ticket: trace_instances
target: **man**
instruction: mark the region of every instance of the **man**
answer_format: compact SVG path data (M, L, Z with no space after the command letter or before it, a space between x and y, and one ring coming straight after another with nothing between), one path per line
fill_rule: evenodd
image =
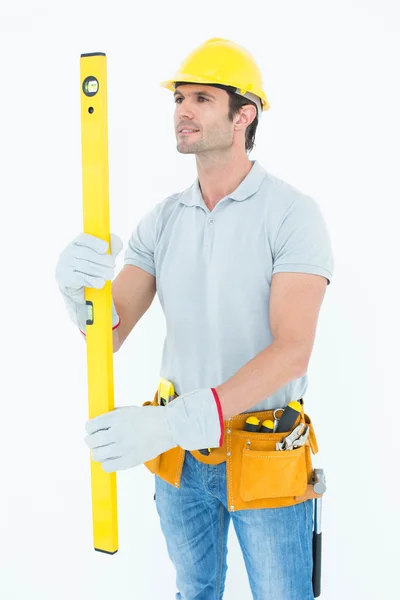
M134 467L178 446L186 451L179 487L155 475L156 504L169 554L177 572L178 600L207 600L222 598L225 583L228 528L232 519L243 554L254 599L259 600L312 600L312 499L285 507L235 511L227 502L226 464L203 465L190 451L221 448L225 434L224 423L234 415L286 406L291 400L303 398L307 387L307 368L312 350L320 308L334 268L328 232L317 202L266 171L259 162L248 159L260 117L269 107L258 68L249 52L235 43L215 37L194 50L183 63L173 79L161 84L174 92L175 108L174 123L178 152L195 155L198 177L192 186L163 200L144 216L129 239L123 268L113 283L113 351L117 351L151 303L157 290L166 319L167 333L163 350L161 376L173 382L178 396L166 406L130 406L101 415L87 422L85 439L94 458L108 472ZM115 257L122 247L118 236L112 236L110 257L105 242L82 234L64 252L58 265L57 279L71 315L84 334L86 318L82 287L102 287L106 279L112 279Z

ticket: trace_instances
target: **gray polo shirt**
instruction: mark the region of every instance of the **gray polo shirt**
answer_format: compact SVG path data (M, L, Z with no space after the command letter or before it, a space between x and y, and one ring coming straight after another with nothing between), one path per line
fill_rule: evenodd
M172 381L178 394L206 387L215 387L223 383L273 341L269 319L269 304L272 275L278 272L300 272L321 275L332 281L333 259L330 238L321 210L314 200L266 171L258 161L254 161L250 172L234 192L219 201L211 212L204 203L197 178L188 189L171 195L155 205L139 222L129 239L123 263L138 266L156 277L157 292L166 320L166 335L163 348L160 376ZM307 375L294 380L245 412L286 406L290 401L302 398L307 388Z

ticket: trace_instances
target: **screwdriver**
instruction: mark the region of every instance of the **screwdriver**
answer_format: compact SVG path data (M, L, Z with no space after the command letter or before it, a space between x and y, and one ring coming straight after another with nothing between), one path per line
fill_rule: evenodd
M244 430L253 432L268 433L273 432L274 423L270 420L265 420L262 424L260 430L259 428L260 420L256 417L252 416L247 419L245 425Z
M253 416L252 416L248 418L247 419L245 423L244 430L254 432L258 431L260 421L257 417Z
M301 404L297 401L291 401L285 408L278 422L275 432L287 432L292 428L301 412Z
M260 430L260 432L265 433L272 433L274 430L274 424L272 420L264 420L262 424Z
M293 400L284 410L281 417L280 417L276 431L278 432L287 431L291 428L297 419L301 410L301 406L299 402ZM259 428L260 420L254 416L250 416L245 423L244 430L250 432L271 433L274 431L274 425L273 421L267 419L262 424L260 430ZM209 448L199 450L200 453L207 456L211 451Z

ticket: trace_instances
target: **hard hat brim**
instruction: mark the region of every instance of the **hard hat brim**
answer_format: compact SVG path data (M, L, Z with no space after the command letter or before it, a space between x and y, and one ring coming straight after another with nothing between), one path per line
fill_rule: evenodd
M175 92L175 83L178 81L189 83L200 84L217 84L224 85L241 89L241 86L237 86L233 83L204 77L200 77L192 75L182 74L181 73L174 79L170 80L166 80L160 83L160 86L169 90ZM267 111L270 107L269 102L264 98L260 98L262 106L262 111ZM243 90L246 91L252 91L250 90Z

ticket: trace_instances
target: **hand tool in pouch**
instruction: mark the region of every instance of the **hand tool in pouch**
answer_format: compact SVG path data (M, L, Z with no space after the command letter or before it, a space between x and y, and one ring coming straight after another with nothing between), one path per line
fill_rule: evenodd
M260 429L260 433L270 433L274 432L274 422L271 420L264 420L262 424Z
M313 544L313 569L312 580L314 597L316 598L320 596L321 592L321 570L322 558L322 530L321 526L322 512L322 497L318 498L314 498L314 521ZM322 495L326 490L326 481L323 469L314 469L314 476L313 487L315 492Z
M254 432L265 433L269 433L273 432L274 424L271 420L266 420L262 423L260 428L260 420L254 416L250 416L246 421L244 428L245 431Z
M158 405L165 406L174 399L175 393L174 386L172 382L161 377L160 380L158 390Z
M257 417L251 416L252 417L248 417L245 423L244 430L247 431L254 432L258 431L260 421Z
M83 232L110 242L108 147L107 65L105 53L90 53L80 55L81 139L82 164L83 222ZM112 319L112 292L111 281L107 281L102 289L85 287L85 298L88 309L88 318L86 324L87 368L89 419L114 409L113 354ZM91 459L92 519L94 550L114 555L118 549L117 494L116 485L116 472L108 473L103 470L100 462L95 462Z
M303 423L300 423L291 433L284 437L281 441L276 443L276 450L292 450L301 446L305 444L308 438L309 434L309 427Z
M287 432L291 430L297 419L301 413L301 404L297 401L291 401L283 410L283 412L278 422L276 427L275 432ZM277 411L283 409L276 409L274 412L274 416Z

